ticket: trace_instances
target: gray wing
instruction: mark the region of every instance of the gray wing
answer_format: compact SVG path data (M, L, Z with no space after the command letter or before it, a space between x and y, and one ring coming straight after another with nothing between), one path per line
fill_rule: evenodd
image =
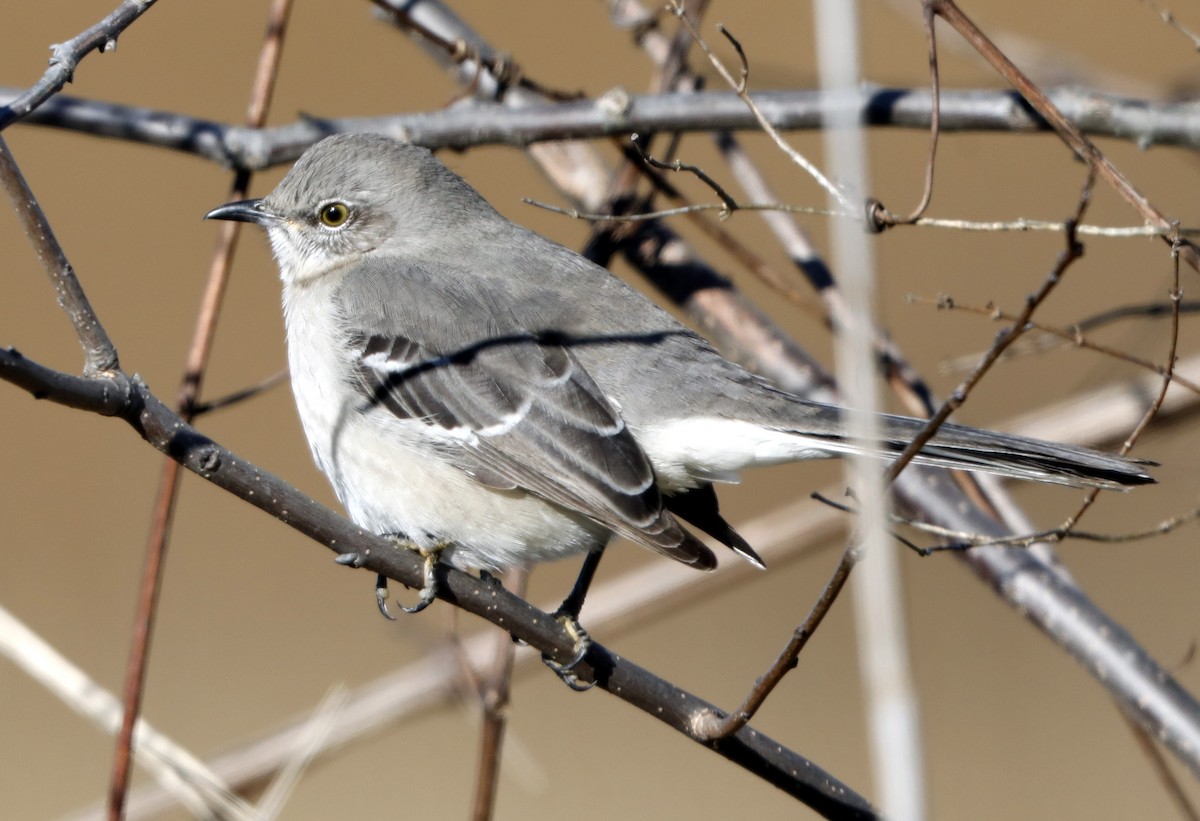
M569 510L582 513L617 533L688 564L708 569L716 565L712 553L664 510L652 467L621 417L569 350L530 334L498 335L455 350L440 350L396 333L381 333L351 328L350 341L355 377L369 407L377 407L402 419L420 421L437 429L445 447L451 448L465 471L482 483L499 488L521 488Z

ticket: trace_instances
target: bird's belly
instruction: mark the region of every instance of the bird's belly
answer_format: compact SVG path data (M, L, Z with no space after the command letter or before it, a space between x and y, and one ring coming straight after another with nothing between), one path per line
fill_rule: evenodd
M422 548L451 543L444 555L457 567L495 570L559 558L591 550L605 544L612 534L597 522L520 490L496 490L474 480L453 461L447 443L438 439L436 428L418 420L400 420L380 408L364 410L367 400L344 382L344 365L336 359L336 330L327 314L309 310L302 324L292 321L312 303L291 301L285 296L291 381L302 425L317 465L330 480L349 517L360 526L378 534L401 534Z
M519 489L500 490L481 485L436 448L425 422L390 419L385 426L353 406L353 399L344 404L339 419L302 418L317 464L329 479L352 521L377 534L402 534L409 541L426 548L449 542L449 548L443 555L457 567L496 570L564 557L600 547L611 537L607 529L584 516L566 510Z

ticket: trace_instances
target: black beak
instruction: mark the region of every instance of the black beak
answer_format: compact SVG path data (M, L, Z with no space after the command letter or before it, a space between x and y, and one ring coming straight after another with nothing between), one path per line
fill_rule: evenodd
M277 220L279 216L264 209L262 199L250 199L230 203L217 207L206 214L204 219L216 219L254 223L261 225L266 225Z

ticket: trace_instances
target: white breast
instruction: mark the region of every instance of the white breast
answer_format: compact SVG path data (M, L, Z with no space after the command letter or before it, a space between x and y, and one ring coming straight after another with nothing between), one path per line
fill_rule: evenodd
M323 283L313 281L305 285L284 284L284 306L291 380L301 421L316 463L329 479L351 519L366 529L383 534L402 533L413 542L429 548L443 539L451 542L450 560L459 567L481 567L493 570L585 552L607 542L610 533L599 524L521 491L498 491L479 484L436 450L447 439L421 421L398 419L382 408L367 409L365 398L346 381L351 365L338 329L333 300Z

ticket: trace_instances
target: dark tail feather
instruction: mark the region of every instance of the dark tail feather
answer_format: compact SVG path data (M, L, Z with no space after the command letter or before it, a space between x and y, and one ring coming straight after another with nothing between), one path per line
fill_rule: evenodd
M765 563L745 540L720 515L717 497L713 485L707 484L693 490L663 496L664 507L673 514L727 546L761 569L765 569Z
M1157 464L1147 460L1131 459L1084 448L955 425L944 425L913 461L921 463L968 470L980 470L1001 475L1069 486L1120 489L1155 483L1155 479L1144 468ZM898 454L923 426L923 421L901 417L886 417L884 425L888 448Z

